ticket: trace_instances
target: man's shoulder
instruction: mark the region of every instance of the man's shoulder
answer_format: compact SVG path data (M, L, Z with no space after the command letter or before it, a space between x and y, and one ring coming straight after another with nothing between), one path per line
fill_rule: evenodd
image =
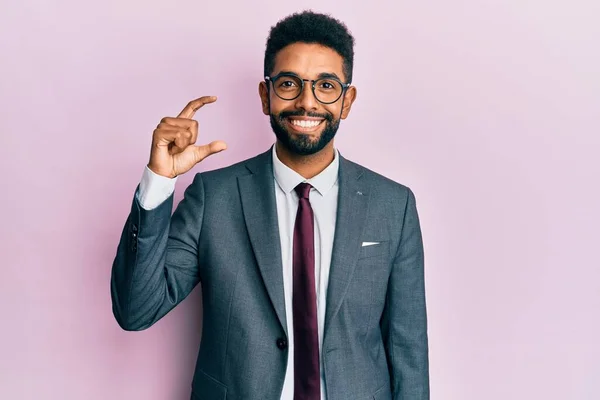
M345 158L344 163L346 167L351 169L361 180L365 180L374 191L385 193L401 193L406 194L411 190L407 185L397 181L379 172L377 172L363 165Z
M233 178L234 179L240 176L251 174L252 172L251 168L254 166L265 166L270 164L271 158L271 151L270 149L265 152L242 160L230 165L211 170L205 171L199 173L202 177L203 180L214 181L225 181Z

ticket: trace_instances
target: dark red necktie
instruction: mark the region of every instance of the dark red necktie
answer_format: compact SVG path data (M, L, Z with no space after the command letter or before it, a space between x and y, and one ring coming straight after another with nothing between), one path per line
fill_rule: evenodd
M299 204L294 228L293 251L293 318L294 340L294 400L320 400L319 344L317 318L317 309L315 279L314 222L313 212L309 201L310 183L300 183L295 189L299 197Z

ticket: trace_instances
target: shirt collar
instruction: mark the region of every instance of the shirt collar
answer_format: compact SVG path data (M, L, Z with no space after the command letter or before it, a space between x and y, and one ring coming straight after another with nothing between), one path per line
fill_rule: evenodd
M334 186L338 179L339 165L339 155L337 149L334 149L334 159L322 172L310 179L306 179L292 169L281 162L276 153L276 146L273 144L272 149L273 169L275 180L283 191L288 194L299 184L303 182L307 182L317 190L321 196L325 196L328 191Z

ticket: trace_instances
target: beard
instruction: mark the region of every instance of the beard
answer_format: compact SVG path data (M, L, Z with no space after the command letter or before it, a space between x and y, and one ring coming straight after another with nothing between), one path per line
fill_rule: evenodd
M312 155L322 150L335 136L339 127L340 119L335 120L332 114L305 113L304 111L284 111L278 114L270 113L270 120L271 126L277 138L285 148L293 154L302 155ZM304 116L320 118L324 119L322 123L325 124L325 127L316 141L311 140L310 135L294 134L290 133L286 128L285 124L288 122L285 119L292 116Z

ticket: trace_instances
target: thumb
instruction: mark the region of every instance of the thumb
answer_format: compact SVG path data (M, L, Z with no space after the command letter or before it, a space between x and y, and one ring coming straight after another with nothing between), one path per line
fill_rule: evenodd
M200 162L204 159L211 155L222 151L226 149L227 147L226 143L222 141L214 141L205 145L195 146L197 162Z

